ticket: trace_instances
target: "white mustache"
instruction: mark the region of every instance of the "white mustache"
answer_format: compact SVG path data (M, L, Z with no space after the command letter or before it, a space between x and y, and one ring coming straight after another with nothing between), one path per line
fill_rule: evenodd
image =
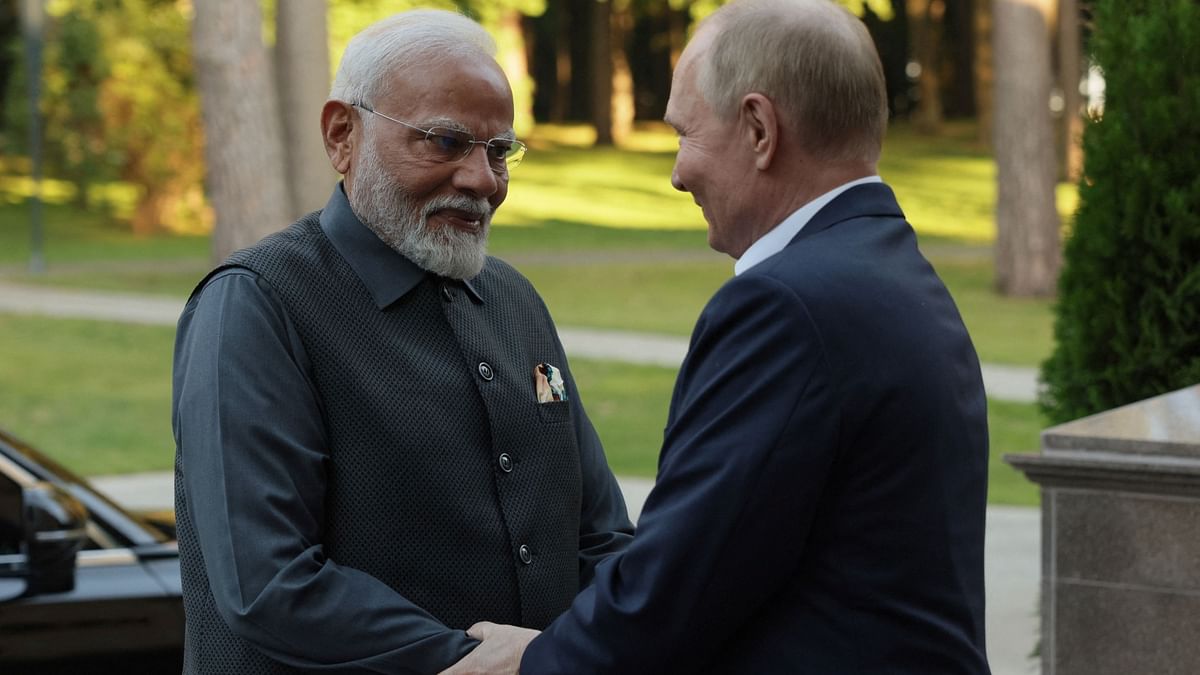
M430 199L424 206L423 215L426 219L434 213L443 209L455 209L470 214L482 222L489 220L493 212L491 205L484 199L476 199L461 195L442 195Z

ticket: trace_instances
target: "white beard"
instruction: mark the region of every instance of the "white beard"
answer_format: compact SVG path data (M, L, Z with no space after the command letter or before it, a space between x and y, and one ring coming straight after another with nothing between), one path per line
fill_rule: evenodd
M444 277L456 279L470 279L479 274L485 264L492 207L485 199L476 199L463 195L445 195L433 197L422 205L415 204L410 194L392 181L384 171L371 139L366 138L356 171L349 203L356 216L386 244L423 269ZM433 229L429 228L429 217L437 211L446 208L457 209L478 215L480 226L478 232L469 232L447 227Z

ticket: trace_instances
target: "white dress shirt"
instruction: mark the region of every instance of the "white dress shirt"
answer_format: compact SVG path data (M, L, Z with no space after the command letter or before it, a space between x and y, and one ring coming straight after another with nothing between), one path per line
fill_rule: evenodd
M811 219L818 211L847 189L859 185L871 183L881 183L882 179L877 174L848 182L829 191L802 206L751 245L737 261L734 269L735 275L740 275L762 261L782 250Z

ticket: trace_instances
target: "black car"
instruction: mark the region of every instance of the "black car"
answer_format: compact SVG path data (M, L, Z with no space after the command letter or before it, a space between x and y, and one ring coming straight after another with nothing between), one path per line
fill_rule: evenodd
M154 519L128 512L31 447L0 431L0 673L180 673L184 630L178 551L170 513Z

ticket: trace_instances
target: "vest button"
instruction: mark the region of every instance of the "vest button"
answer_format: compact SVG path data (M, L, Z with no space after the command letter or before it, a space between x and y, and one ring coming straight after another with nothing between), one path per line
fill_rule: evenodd
M478 374L486 381L491 381L494 376L493 368L486 362L480 362L478 365Z
M506 453L501 453L498 458L499 467L506 473L513 471L513 464L511 456Z
M453 294L450 289L448 284L443 283L441 287L441 294L444 301L449 302L453 302Z
M532 563L532 555L530 550L527 545L522 544L519 548L518 552L521 562L527 565Z

